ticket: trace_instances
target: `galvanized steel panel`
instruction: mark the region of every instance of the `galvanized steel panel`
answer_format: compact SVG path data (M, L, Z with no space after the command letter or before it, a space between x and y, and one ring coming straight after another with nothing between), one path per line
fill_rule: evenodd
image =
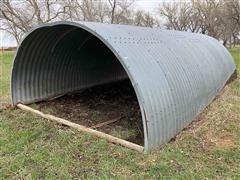
M138 27L123 25L114 25L86 22L57 22L37 27L27 34L19 47L13 64L11 88L12 90L12 102L14 105L18 103L29 103L45 99L56 96L60 94L122 79L130 78L133 86L137 95L142 115L144 130L144 143L145 151L149 151L162 145L167 142L186 126L210 103L223 87L236 68L233 59L227 50L215 39L204 35L185 32L162 30L158 28L152 28Z

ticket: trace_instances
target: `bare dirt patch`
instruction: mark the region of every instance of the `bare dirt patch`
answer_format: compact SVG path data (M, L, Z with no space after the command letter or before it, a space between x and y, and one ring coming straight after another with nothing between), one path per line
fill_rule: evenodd
M235 143L234 142L233 137L226 135L224 135L219 137L207 138L207 139L205 143L206 146L211 149L214 148L226 149L230 149L235 147Z
M111 120L118 120L110 124L105 125L97 129L100 131L110 134L116 135L116 134L129 141L139 144L143 145L143 132L140 109L138 103L134 90L129 80L125 80L120 82L104 85L98 86L85 90L81 92L76 92L72 94L68 94L53 100L37 103L39 111L45 112L50 110L49 114L51 114L88 127L91 127L97 124Z

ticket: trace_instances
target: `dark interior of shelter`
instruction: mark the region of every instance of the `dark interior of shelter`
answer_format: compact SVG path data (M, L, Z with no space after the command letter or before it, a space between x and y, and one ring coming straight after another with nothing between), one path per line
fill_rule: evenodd
M112 135L142 145L144 139L140 108L138 102L134 89L122 65L112 51L99 39L85 30L70 26L65 26L49 27L41 31L43 32L37 32L36 37L31 36L29 40L31 44L35 44L31 50L33 53L28 54L28 63L32 64L33 68L25 68L25 74L30 75L30 83L22 83L24 87L25 91L24 97L28 100L34 99L36 95L33 93L38 93L37 107L40 111L48 113L49 109L52 109L49 113L56 116ZM21 53L23 59L26 53L24 49L30 50L27 43ZM95 126L107 121L113 122L99 127ZM30 86L38 89L29 89ZM42 35L46 37L41 40Z

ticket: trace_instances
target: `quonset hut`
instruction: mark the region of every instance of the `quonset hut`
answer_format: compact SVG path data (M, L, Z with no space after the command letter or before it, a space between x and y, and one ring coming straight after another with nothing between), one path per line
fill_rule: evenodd
M162 145L167 142L186 126L210 103L224 86L236 68L233 59L227 50L215 39L204 35L192 33L164 30L157 28L150 28L121 25L112 25L99 23L81 22L56 22L39 26L29 32L21 43L16 54L12 70L11 86L12 104L22 103L27 104L43 100L57 96L61 94L83 89L102 84L129 78L136 93L141 111L144 133L144 147L145 151L149 151Z

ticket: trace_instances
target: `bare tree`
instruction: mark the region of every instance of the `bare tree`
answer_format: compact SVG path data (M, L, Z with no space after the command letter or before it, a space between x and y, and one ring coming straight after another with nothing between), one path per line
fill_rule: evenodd
M139 11L136 11L134 19L134 25L139 26L152 27L157 24L157 20L151 15L149 14L151 13L147 13L141 10L137 10Z
M110 8L110 13L109 20L110 18L110 23L117 24L132 24L133 19L133 15L134 9L132 8L131 7L135 1L133 0L108 0Z
M0 30L7 32L8 34L14 37L18 45L20 43L21 39L22 35L23 37L23 32L20 30L13 24L8 21L4 21L2 18L0 21Z
M219 28L218 28L221 24L222 23L221 16L221 11L223 7L222 1L216 0L211 0L195 1L193 0L193 7L198 11L201 22L202 33L205 34L205 33L213 37L218 38L219 36Z
M230 0L232 1L227 0L223 1L224 0L206 0L202 1L193 1L195 8L199 11L199 15L201 19L202 29L204 30L203 32L218 39L219 39L223 40L223 44L226 45L228 41L229 42L231 47L232 41L232 37L237 38L237 34L239 34L240 29L239 31L240 26L239 21L240 20L239 1L237 0Z
M230 0L232 1L225 0L224 3L225 6L224 7L225 13L223 14L224 16L225 24L228 24L227 29L228 27L229 34L228 32L229 38L230 48L232 45L232 40L233 42L234 47L239 38L238 38L240 34L240 1L236 0Z
M63 1L53 0L47 0L43 1L35 0L5 0L1 2L1 7L0 12L2 16L1 25L1 30L3 30L14 36L18 44L22 36L22 35L35 25L40 24L46 23L57 20L84 21L108 22L112 23L131 24L132 22L132 13L133 11L129 9L134 1L132 0L79 0L67 0Z
M185 31L189 28L190 20L189 22L189 18L192 10L190 5L189 7L189 3L179 1L181 2L169 2L167 3L165 2L160 5L158 11L161 16L166 18L167 22L166 21L165 26L169 29L171 29Z
M225 6L229 14L228 14L230 18L232 18L234 22L238 25L239 28L240 26L240 1L238 0L232 0L230 1L228 0L223 1L225 2Z
M158 11L161 16L165 18L166 22L165 25L168 29L172 29L184 31L198 32L200 33L207 34L220 40L224 40L223 41L224 46L228 42L231 44L233 37L233 42L237 41L240 29L239 20L240 22L240 2L237 0L200 0L190 0L192 1L187 3L185 2L170 2L164 3L160 6Z
M63 7L57 5L57 0L47 0L43 1L31 0L19 1L3 0L5 1L1 1L1 7L0 11L2 15L3 19L1 23L2 24L1 29L13 35L18 43L19 43L20 40L23 33L27 32L31 27L37 24L47 23L48 22L53 21L59 17L63 12L64 14Z
M73 21L87 21L104 22L115 23L117 24L122 23L124 24L129 23L129 20L132 13L129 9L132 4L135 1L131 0L132 1L126 0L97 0L99 1L93 0L68 0L61 2L62 6L66 7L65 14L65 19L67 19Z
M65 7L64 12L66 20L67 19L73 21L92 21L96 19L96 9L92 0L66 0L68 1L63 1L62 0L61 5Z
M133 24L139 26L145 26L152 27L158 25L157 19L151 14L141 10L134 11L134 0L66 0L62 1L56 0L47 0L43 1L37 0L1 0L0 16L1 24L0 30L3 30L14 36L18 44L19 43L23 34L29 30L32 26L57 20L84 21L89 21L104 22L116 24ZM183 31L199 32L200 33L207 34L223 41L225 46L227 42L235 44L239 40L240 24L240 4L239 0L192 0L187 2L181 1L171 1L162 3L158 8L158 12L161 18L165 18L165 26L169 29L173 29Z
M111 24L115 23L114 22L115 13L117 0L108 0L109 4L110 4L111 12Z
M106 4L106 3L101 0L96 1L92 0L83 0L81 1L77 1L77 3L81 3L82 4L78 5L79 9L83 16L83 21L93 21L104 22L106 17L107 17L108 8Z

